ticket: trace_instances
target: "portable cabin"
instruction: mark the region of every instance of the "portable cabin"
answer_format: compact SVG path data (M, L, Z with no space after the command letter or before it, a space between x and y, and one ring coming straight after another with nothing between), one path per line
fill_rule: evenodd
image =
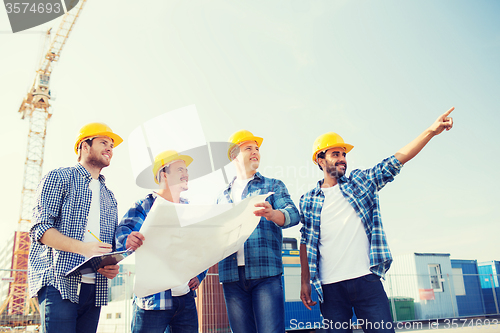
M482 290L486 314L500 314L500 289L499 285L500 275L500 261L489 261L487 262L482 262L478 264L478 270L480 275L481 283Z
M402 321L397 317L398 313L398 301L405 300L404 315L407 321L413 319L420 320L427 319L448 318L458 316L458 310L457 303L454 291L452 277L453 273L449 254L429 253L411 253L411 254L395 256L391 267L384 282L384 287L388 295L393 310L396 316L392 315L395 321ZM410 300L413 300L414 315L411 319L411 307L407 306Z
M485 308L484 304L480 278L478 269L477 260L464 260L452 259L451 262L453 274L453 284L458 308L459 316L466 316L485 315Z

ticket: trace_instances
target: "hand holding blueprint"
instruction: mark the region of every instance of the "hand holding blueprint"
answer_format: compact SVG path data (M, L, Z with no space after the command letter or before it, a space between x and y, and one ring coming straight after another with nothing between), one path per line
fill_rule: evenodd
M266 197L272 193L250 197L237 204L205 205L174 204L158 196L145 221L140 231L145 237L144 244L136 250L136 278L133 292L139 297L143 297L181 285L239 249L257 226L261 218L252 213L257 209L254 205L265 201Z

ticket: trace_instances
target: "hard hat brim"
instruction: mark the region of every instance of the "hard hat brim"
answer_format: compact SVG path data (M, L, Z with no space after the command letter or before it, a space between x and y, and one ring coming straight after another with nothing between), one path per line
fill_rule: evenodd
M175 155L171 158L165 159L160 162L163 162L157 165L159 166L153 165L153 169L154 179L157 185L158 184L159 184L157 177L159 170L160 170L166 165L174 161L181 160L185 162L187 168L193 161L193 158L187 155Z
M263 141L263 138L254 136L248 136L243 138L236 143L232 143L229 148L228 151L228 156L229 160L233 160L231 158L231 153L237 145L239 148L243 143L251 141L257 142L256 143L259 149Z
M344 149L346 153L349 153L354 147L355 146L345 143L341 143L343 144L337 144L325 147L326 148L319 149L314 153L312 159L315 164L319 164L317 162L317 154L323 151L329 150L330 149L339 147Z
M98 137L105 136L110 138L113 140L114 148L115 148L124 141L123 140L119 135L111 132L98 132L100 133L96 133L91 136L82 138L75 144L75 153L78 154L78 148L82 141L83 141L91 137Z

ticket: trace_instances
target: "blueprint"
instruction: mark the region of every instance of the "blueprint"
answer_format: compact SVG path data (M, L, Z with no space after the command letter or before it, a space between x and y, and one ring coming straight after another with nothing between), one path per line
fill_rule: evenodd
M249 197L237 204L206 205L174 204L158 196L145 221L140 231L146 237L143 245L136 250L136 278L133 292L139 297L143 297L181 285L185 283L202 272L238 250L258 225L260 218L252 213L257 209L254 205L265 201L266 197L273 193Z

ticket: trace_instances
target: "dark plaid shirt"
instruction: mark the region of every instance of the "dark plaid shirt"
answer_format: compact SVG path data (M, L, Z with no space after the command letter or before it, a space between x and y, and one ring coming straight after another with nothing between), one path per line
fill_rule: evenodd
M81 275L68 277L63 276L67 272L84 261L85 257L79 254L57 250L40 243L40 239L48 229L54 228L64 235L78 240L83 241L86 230L87 221L91 203L92 192L89 186L92 176L82 165L78 164L74 167L60 168L49 172L41 181L38 186L30 234L31 242L29 255L28 268L29 293L31 297L37 296L38 291L45 286L53 286L61 293L61 297L75 303L79 302L79 285L81 281ZM105 243L114 244L114 234L118 222L117 209L117 203L112 192L106 187L104 175L100 175L100 239ZM96 306L106 305L108 300L108 279L96 272Z

